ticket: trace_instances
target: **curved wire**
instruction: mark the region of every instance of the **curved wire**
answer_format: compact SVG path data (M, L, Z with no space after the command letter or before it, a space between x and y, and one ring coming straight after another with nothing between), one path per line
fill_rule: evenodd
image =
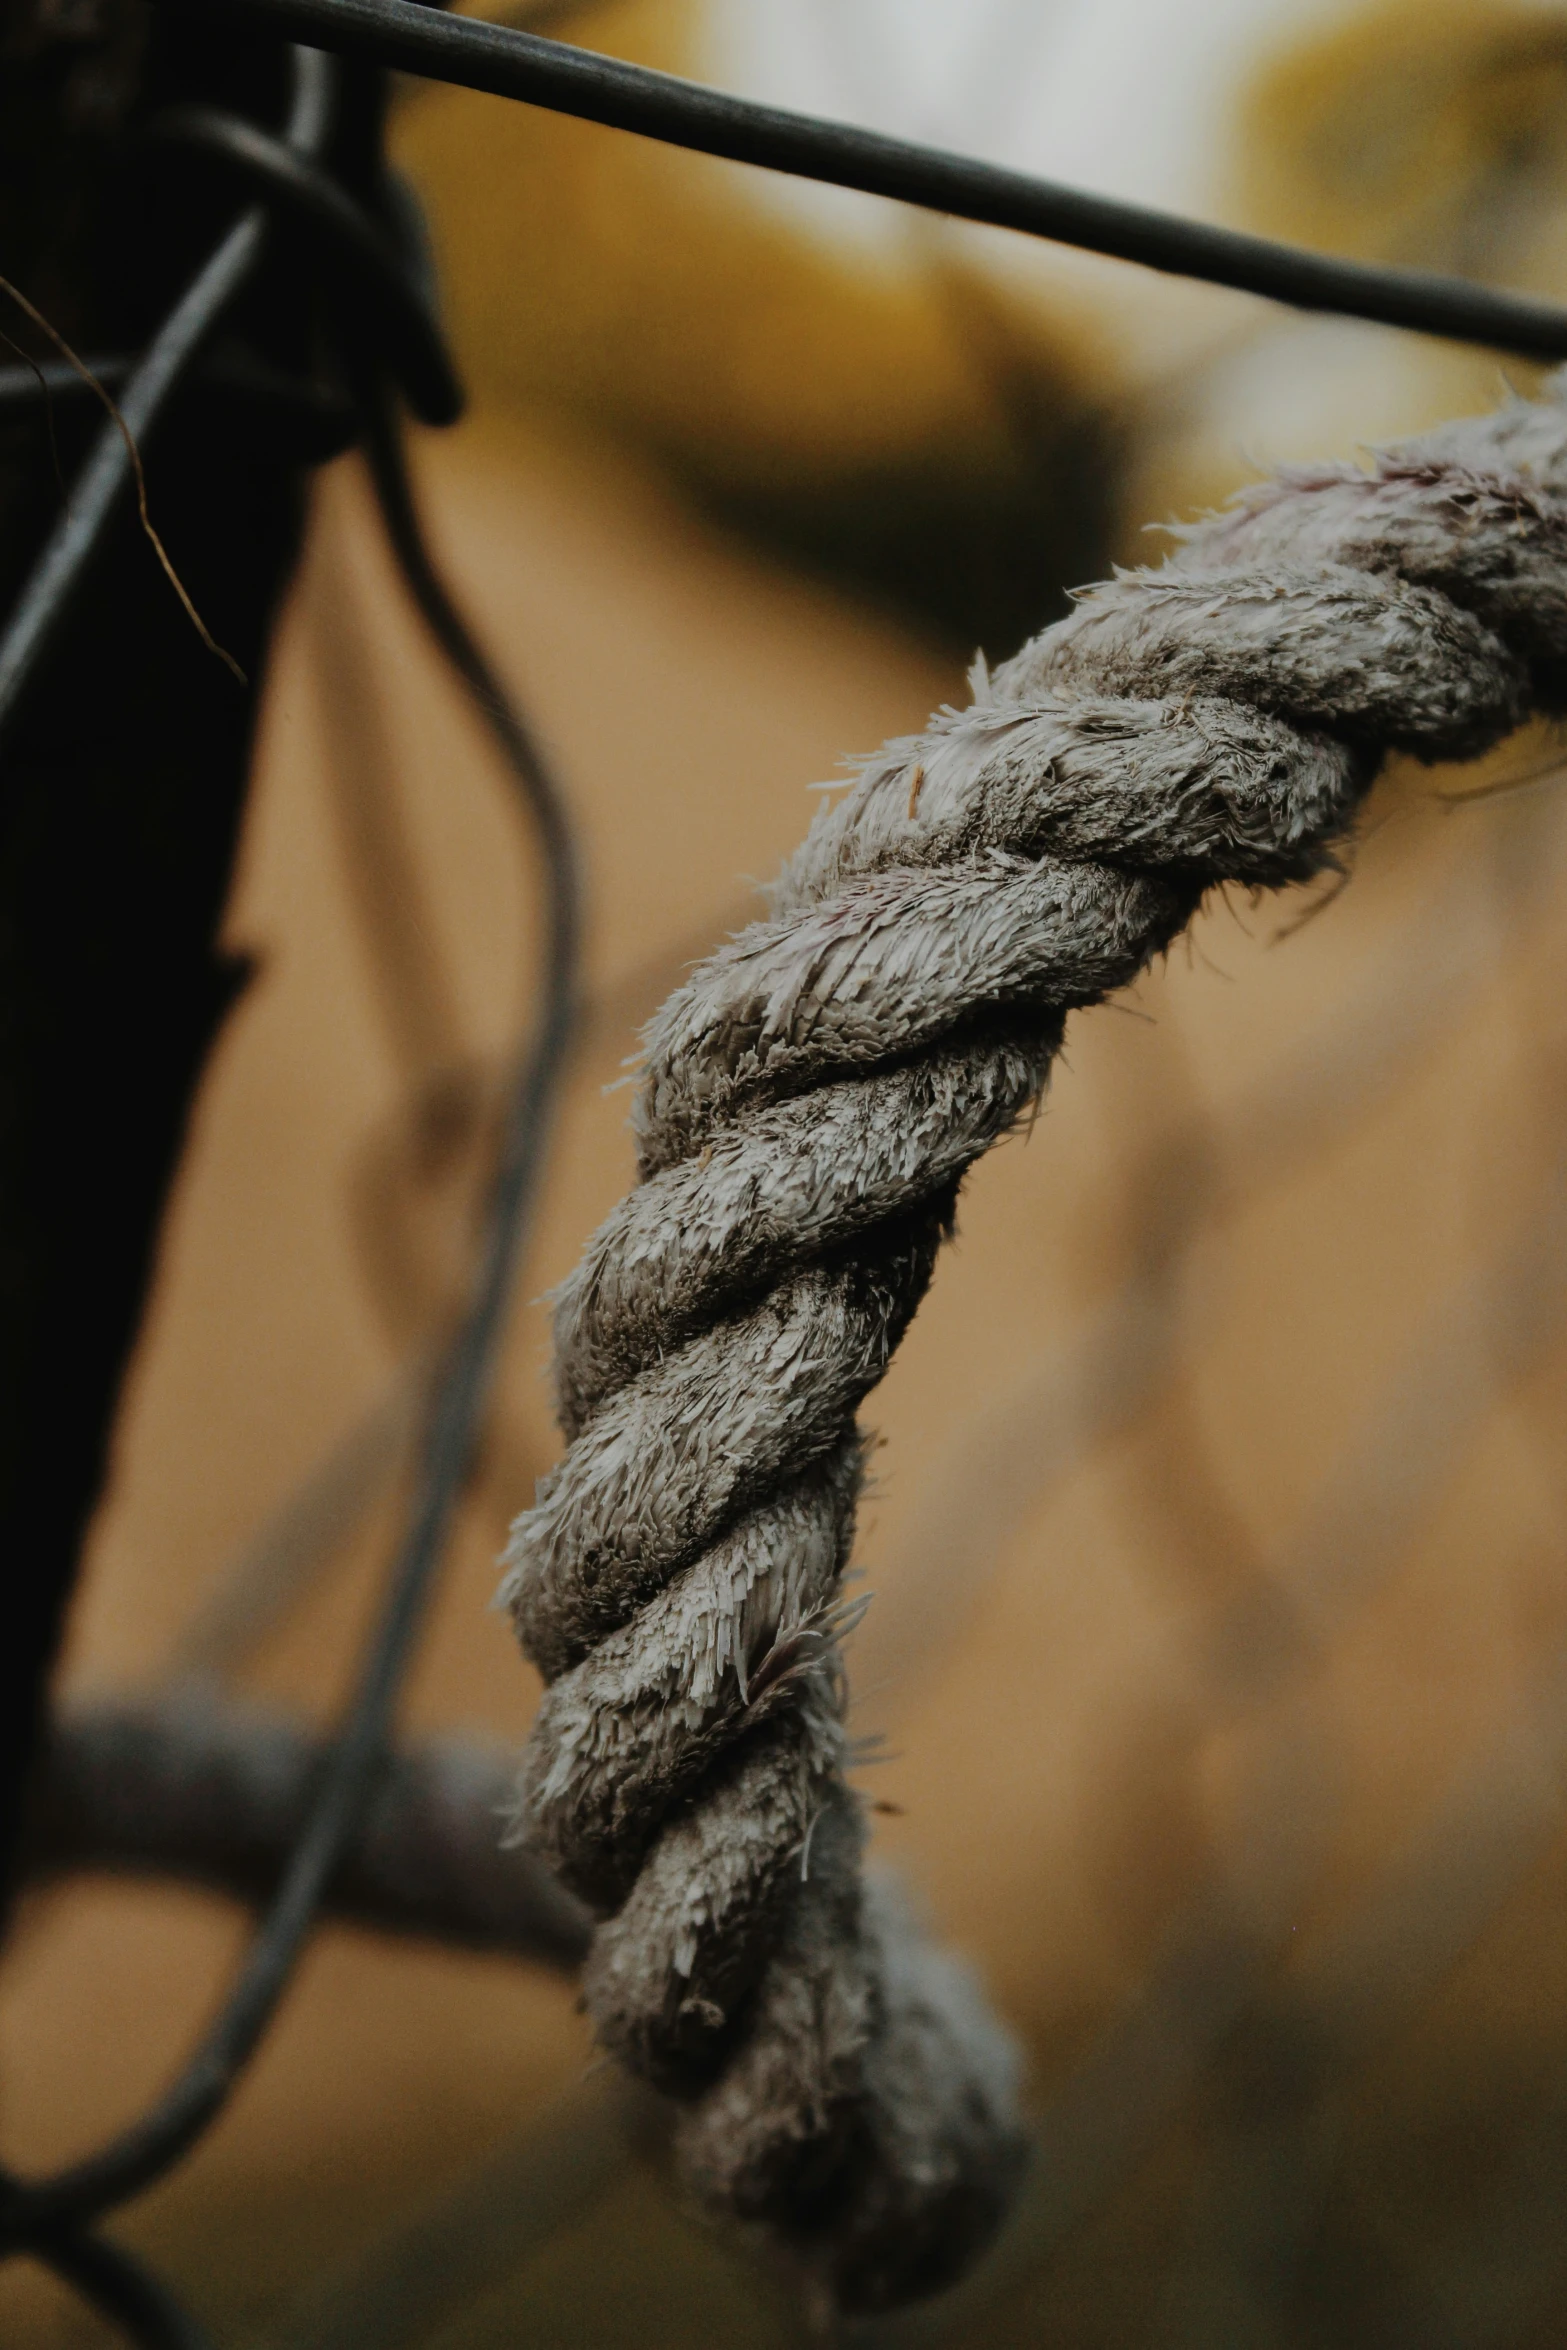
M882 196L981 224L1002 227L1303 308L1333 312L1545 359L1567 358L1567 310L1448 276L1355 263L1091 193L905 139L761 103L497 23L447 14L414 0L179 0L179 4L259 20L346 56L532 104L721 158Z
M126 433L112 420L104 426L55 526L38 557L0 639L0 738L15 712L27 684L53 640L133 471L125 434L136 444L145 438L259 260L267 238L267 211L257 204L234 222L183 293L126 379L118 404ZM334 110L336 71L333 61L317 49L295 45L291 50L292 86L285 139L302 155L314 156L327 142Z
M209 2350L209 2336L159 2280L128 2251L100 2236L69 2232L33 2244L28 2248L141 2350Z
M431 299L393 240L333 176L289 142L216 106L190 104L168 110L147 128L146 146L202 155L211 168L235 179L250 195L264 194L273 220L290 218L311 232L313 255L330 269L337 301L371 313L380 329L382 353L411 409L425 424L448 425L461 414L463 399Z
M567 817L541 752L462 619L432 561L417 515L400 435L384 390L365 386L360 395L364 424L364 446L388 539L409 592L429 632L482 711L517 781L530 814L539 828L547 864L563 886L573 854ZM576 956L575 879L571 880L571 953ZM552 920L566 921L566 907L551 905Z
M580 938L579 888L570 826L544 760L442 584L424 544L390 395L361 365L356 398L387 534L414 603L495 736L541 844L548 883L543 996L537 1031L518 1068L493 1183L485 1242L469 1305L436 1387L413 1509L344 1719L304 1828L227 1999L179 2076L145 2114L92 2156L33 2183L0 2174L0 2252L32 2251L147 2350L204 2350L205 2336L169 2293L125 2252L85 2232L91 2220L144 2188L181 2158L222 2108L281 2000L324 1894L358 1826L386 1745L392 1708L425 1613L455 1505L467 1479L574 1018ZM11 714L91 560L132 465L119 425L99 438L62 517L35 566L0 646L0 729ZM132 442L149 429L261 256L270 223L265 199L233 224L136 363L125 365L121 412ZM286 140L260 139L266 194L322 207L308 167L329 139L336 103L336 64L317 50L296 48ZM409 389L426 413L455 414L459 396L434 325L421 315L422 335L397 318ZM256 166L258 158L225 141L230 161ZM382 310L409 305L380 286ZM206 116L180 128L212 129Z
M132 473L129 452L116 423L106 424L55 528L35 564L0 643L0 731L13 714L25 686L56 634L73 592L89 566L111 514ZM144 438L227 305L241 289L259 257L265 238L265 216L258 207L233 225L166 320L129 381L119 404L125 427L135 443Z
M545 868L547 910L539 1025L516 1071L493 1184L485 1242L469 1306L437 1385L414 1503L380 1613L364 1651L353 1695L303 1833L226 2002L181 2073L151 2109L100 2151L42 2181L13 2183L0 2211L0 2240L29 2245L61 2227L78 2227L143 2189L186 2153L225 2104L285 1991L325 1890L355 1832L385 1748L392 1706L422 1622L456 1503L466 1482L544 1151L550 1115L568 1051L577 1001L581 922L577 861L568 816L542 756L435 571L423 538L389 401L379 390L365 397L365 441L387 533L413 601L482 714L505 760L539 837Z

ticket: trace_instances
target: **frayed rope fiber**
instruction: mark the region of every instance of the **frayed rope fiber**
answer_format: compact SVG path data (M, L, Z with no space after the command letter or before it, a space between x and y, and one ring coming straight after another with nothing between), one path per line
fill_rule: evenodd
M855 1612L839 1597L863 1466L855 1419L925 1293L965 1170L1036 1105L1069 1013L1128 983L1173 940L1214 886L1295 884L1327 868L1387 750L1439 760L1480 754L1534 712L1567 710L1567 384L1352 465L1287 471L1181 533L1173 559L1095 588L991 678L976 665L973 703L870 758L846 799L821 813L758 921L702 965L650 1024L637 1114L641 1182L593 1237L556 1308L558 1401L569 1449L513 1532L506 1589L523 1644L549 1685L522 1769L521 1833L598 1916L584 1993L601 2044L678 2099L683 2174L709 2209L765 2225L803 2264L824 2304L869 2313L939 2288L963 2271L996 2229L1024 2159L1013 2050L960 1967L926 1946L887 1887L861 1878L862 1808L851 1791L840 1642Z

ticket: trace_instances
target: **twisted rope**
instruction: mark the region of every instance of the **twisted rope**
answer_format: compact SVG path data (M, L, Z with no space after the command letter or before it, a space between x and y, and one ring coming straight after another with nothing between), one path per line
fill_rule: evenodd
M1388 749L1432 760L1477 755L1534 711L1567 709L1567 406L1512 404L1356 466L1288 471L1184 532L1172 560L1098 586L991 678L976 664L973 703L872 757L847 799L820 815L757 922L701 966L650 1024L637 1118L641 1182L595 1235L557 1303L557 1377L566 1454L514 1531L506 1589L523 1644L549 1685L522 1770L522 1833L600 1918L584 1980L599 2041L684 2102L678 2136L686 2177L711 2208L770 2225L842 2310L872 2311L949 2282L993 2232L1021 2163L1012 2052L959 1968L924 1944L884 1887L863 1881L838 1646L854 1615L839 1598L862 1470L855 1418L922 1299L966 1169L1033 1112L1070 1012L1124 985L1166 948L1215 885L1285 886L1325 869Z

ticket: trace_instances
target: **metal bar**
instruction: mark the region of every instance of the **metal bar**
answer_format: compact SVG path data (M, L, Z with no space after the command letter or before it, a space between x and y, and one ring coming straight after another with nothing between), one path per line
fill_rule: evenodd
M514 99L705 154L897 200L972 222L1008 229L1306 309L1337 313L1544 359L1567 359L1567 312L1554 305L1447 276L1356 263L1105 197L897 137L760 103L509 27L446 14L412 0L175 0L195 12L236 14L340 53L413 74Z

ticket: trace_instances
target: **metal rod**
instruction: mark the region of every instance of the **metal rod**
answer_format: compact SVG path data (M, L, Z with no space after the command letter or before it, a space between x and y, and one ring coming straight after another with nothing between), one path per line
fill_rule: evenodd
M710 87L507 27L401 0L171 0L197 15L242 15L346 56L527 103L721 158L902 201L960 219L1013 230L1310 310L1333 312L1547 360L1567 358L1567 310L1448 276L1355 263L1105 197L897 137L736 97Z

